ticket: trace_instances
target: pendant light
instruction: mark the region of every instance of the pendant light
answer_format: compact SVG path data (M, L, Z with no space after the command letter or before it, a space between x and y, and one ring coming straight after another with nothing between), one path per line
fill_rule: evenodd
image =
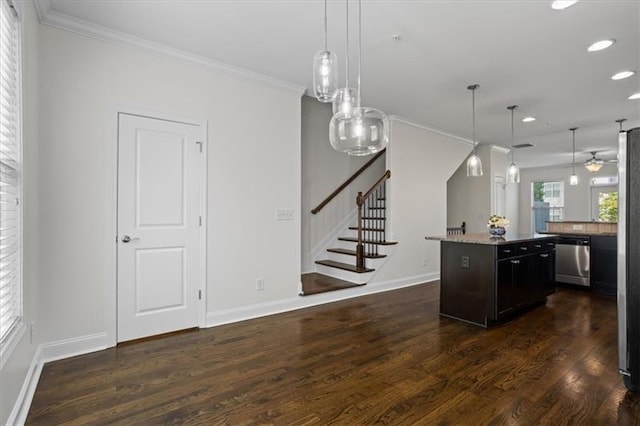
M337 90L333 98L332 111L334 115L340 112L350 114L355 109L357 101L358 93L355 88L349 88L349 9L348 0L345 0L346 10L346 46L345 69L346 67L345 76L345 87Z
M475 108L475 90L479 88L479 84L475 84L467 87L472 93L472 135L473 151L472 155L468 158L467 163L467 176L472 177L478 177L483 175L482 164L481 160L476 153L476 131Z
M515 153L514 122L514 112L518 105L513 105L506 108L511 111L511 147L512 161L510 165L507 170L507 181L510 183L520 183L520 172L518 168L515 163Z
M574 186L578 185L578 177L575 172L575 131L579 128L576 127L568 129L572 132L572 150L573 155L572 164L572 174L570 177L570 186Z
M313 80L314 94L317 100L324 103L332 102L337 89L338 75L338 63L336 53L327 50L327 0L324 0L324 50L318 51L314 57L313 64Z
M361 107L361 61L362 43L361 0L358 0L358 29L359 33L358 48L358 77L355 108L349 111L339 111L334 114L330 122L329 136L332 147L337 150L355 156L363 156L372 154L382 151L387 145L389 141L389 122L387 116L382 111L368 107Z

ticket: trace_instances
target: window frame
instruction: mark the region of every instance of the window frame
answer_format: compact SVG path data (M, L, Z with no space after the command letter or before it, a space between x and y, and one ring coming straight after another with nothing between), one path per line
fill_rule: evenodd
M17 119L16 132L18 156L17 196L18 200L18 241L19 247L17 253L19 258L17 264L19 269L18 288L18 300L19 312L16 320L0 339L0 371L4 366L7 360L26 332L26 326L24 320L24 286L23 282L24 264L24 166L24 122L23 117L24 99L23 95L24 69L24 36L23 11L21 2L10 0L0 0L15 11L16 34L18 38L16 63L17 71L17 80L16 84L17 96Z

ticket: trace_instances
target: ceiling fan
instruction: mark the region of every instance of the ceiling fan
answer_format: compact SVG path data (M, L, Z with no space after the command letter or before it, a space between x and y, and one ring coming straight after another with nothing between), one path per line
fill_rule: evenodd
M597 151L591 151L589 152L593 156L584 163L585 168L591 172L596 172L606 163L618 163L618 159L605 160L599 159L601 158L596 157Z

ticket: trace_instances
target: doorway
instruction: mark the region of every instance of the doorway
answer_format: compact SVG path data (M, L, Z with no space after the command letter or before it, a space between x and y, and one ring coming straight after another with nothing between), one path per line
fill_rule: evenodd
M494 199L493 214L500 216L505 216L506 205L505 186L505 179L503 176L495 175L494 178Z
M202 302L203 244L202 220L204 179L203 130L200 125L120 113L118 119L117 192L117 343L199 326Z
M618 218L618 186L592 186L591 191L591 217L593 221L613 222L617 222Z

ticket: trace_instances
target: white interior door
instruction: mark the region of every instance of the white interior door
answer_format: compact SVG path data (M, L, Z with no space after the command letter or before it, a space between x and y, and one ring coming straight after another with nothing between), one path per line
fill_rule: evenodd
M120 342L197 326L199 317L200 247L200 211L202 130L200 126L120 113L118 139L118 206L117 269L117 335Z

